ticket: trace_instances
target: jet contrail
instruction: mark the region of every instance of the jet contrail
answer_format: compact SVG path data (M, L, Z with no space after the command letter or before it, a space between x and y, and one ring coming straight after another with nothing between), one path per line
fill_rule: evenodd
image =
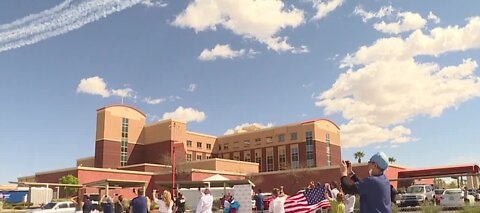
M72 31L92 22L96 21L113 13L118 12L142 2L144 0L88 0L78 1L66 0L66 1L52 8L39 13L30 15L7 24L0 25L0 52L9 50L36 43L43 40Z
M29 22L34 21L40 21L46 18L50 15L58 12L62 10L68 6L72 1L73 0L67 0L62 3L50 9L42 11L42 12L36 14L32 14L20 19L14 21L10 23L0 25L0 30L4 30L15 27L20 25L24 25Z

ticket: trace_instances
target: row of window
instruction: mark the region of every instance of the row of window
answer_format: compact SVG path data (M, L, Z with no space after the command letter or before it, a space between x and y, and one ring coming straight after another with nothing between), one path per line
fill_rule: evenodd
M186 158L187 156L187 161L192 161L192 154L187 154ZM202 156L201 154L197 154L196 156L196 160L202 160ZM210 159L212 157L210 156L206 156L206 159Z
M290 134L290 139L291 141L295 141L298 140L298 134L295 132L291 133ZM281 134L277 135L277 141L280 142L285 142L285 134ZM238 141L233 143L233 148L235 149L240 148L240 142ZM247 147L250 146L250 140L244 140L243 143L243 147ZM266 144L273 143L273 137L266 137ZM256 144L256 145L260 145L260 144L262 140L261 138L255 138L254 140ZM223 150L227 150L229 149L229 144L227 143L225 144L223 144ZM222 149L222 145L219 146L219 151L221 151Z
M212 148L212 144L208 143L207 142L206 147L207 150L211 150ZM187 140L187 147L192 147L192 142L191 140ZM201 149L202 147L202 142L197 142L196 147Z

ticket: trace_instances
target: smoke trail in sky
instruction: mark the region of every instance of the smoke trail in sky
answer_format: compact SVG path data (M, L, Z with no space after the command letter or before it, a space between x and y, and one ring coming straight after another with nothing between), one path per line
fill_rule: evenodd
M9 50L36 43L43 40L66 33L79 28L89 23L96 21L109 15L123 10L142 2L142 0L87 0L79 1L67 0L62 3L52 8L39 13L30 15L7 24L0 25L0 52Z

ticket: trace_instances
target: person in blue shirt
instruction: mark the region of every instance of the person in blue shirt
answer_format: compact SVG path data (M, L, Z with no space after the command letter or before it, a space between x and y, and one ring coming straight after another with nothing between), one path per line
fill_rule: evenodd
M343 160L340 166L341 180L343 191L349 194L360 194L360 213L392 213L391 202L391 195L390 182L384 174L384 171L389 167L388 158L383 152L378 152L371 157L368 163L369 177L360 180L353 171L350 162Z
M148 207L147 203L148 203L147 197L143 195L143 189L139 189L137 194L138 196L133 199L132 200L130 204L130 213L147 213L148 211Z
M264 208L264 202L263 204L264 196L262 194L262 190L260 189L258 189L258 193L256 194L254 198L255 198L255 202L256 210L259 212L263 212Z

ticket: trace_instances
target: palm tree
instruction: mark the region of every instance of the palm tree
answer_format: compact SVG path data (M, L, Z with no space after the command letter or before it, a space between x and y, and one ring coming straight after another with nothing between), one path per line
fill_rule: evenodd
M359 151L355 153L354 154L355 159L359 160L358 161L358 163L361 163L361 157L362 159L365 155L364 152L360 151Z
M393 157L389 157L388 160L390 164L392 164L396 162L396 159Z

